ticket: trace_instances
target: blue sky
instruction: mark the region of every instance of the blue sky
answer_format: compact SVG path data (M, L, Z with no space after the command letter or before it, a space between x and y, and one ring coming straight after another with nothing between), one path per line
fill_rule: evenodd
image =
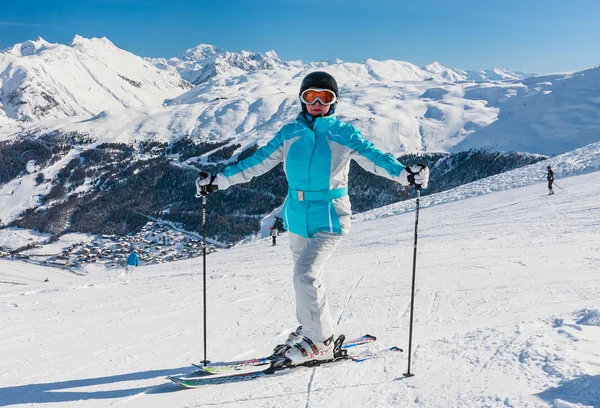
M0 49L39 36L50 42L68 43L75 34L87 37L107 37L119 47L141 56L172 57L200 43L210 44L236 52L242 50L264 52L274 49L282 59L312 61L338 58L345 61L359 62L367 58L404 60L420 65L438 61L453 68L474 69L502 67L529 72L546 73L581 69L600 64L600 0L505 0L501 1L481 0L433 0L421 1L389 0L374 1L338 0L216 0L212 1L196 0L3 0L0 4Z

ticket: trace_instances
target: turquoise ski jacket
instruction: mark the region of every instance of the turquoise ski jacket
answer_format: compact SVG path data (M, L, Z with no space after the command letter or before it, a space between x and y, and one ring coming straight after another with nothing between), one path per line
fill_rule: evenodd
M139 261L139 257L137 253L134 250L129 256L127 261L127 265L134 266L138 266Z
M325 231L342 234L349 232L350 226L351 207L348 195L348 178L350 159L354 159L361 167L370 172L408 185L407 173L402 171L405 167L391 155L381 152L354 127L331 116L315 118L312 128L301 112L294 122L284 125L274 138L248 158L226 168L223 174L231 185L247 182L254 177L265 173L281 162L283 162L289 189L282 211L285 228L291 232L307 238L321 231Z

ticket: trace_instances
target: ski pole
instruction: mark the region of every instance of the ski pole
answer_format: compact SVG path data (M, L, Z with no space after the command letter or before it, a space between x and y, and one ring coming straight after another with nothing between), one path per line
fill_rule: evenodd
M563 188L559 186L559 185L554 182L553 181L553 185L557 187L562 190L563 190Z
M403 374L406 377L411 377L415 375L411 371L412 345L413 326L414 306L415 289L416 271L417 245L418 232L418 224L420 201L420 195L421 185L415 185L416 193L416 207L415 226L414 241L413 264L412 278L411 301L410 320L409 337L408 360L408 365L407 372Z
M205 366L211 362L207 358L207 320L206 279L206 205L208 190L208 186L202 186L201 190L202 202L202 221L203 239L202 243L203 255L203 310L204 348L204 359L200 362ZM208 173L203 172L199 173L201 178L209 177Z

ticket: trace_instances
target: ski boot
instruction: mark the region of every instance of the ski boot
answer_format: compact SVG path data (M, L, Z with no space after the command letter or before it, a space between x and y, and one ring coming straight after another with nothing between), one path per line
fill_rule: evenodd
M283 354L278 354L271 364L276 367L304 365L309 366L319 365L320 363L333 361L347 358L347 351L341 348L345 339L345 335L340 335L336 340L333 335L323 342L314 342L304 335L301 341L288 348Z
M301 341L304 336L302 330L302 326L299 326L295 331L290 333L287 340L282 344L275 346L273 350L273 356L279 355L283 355L289 348L293 346L297 343Z

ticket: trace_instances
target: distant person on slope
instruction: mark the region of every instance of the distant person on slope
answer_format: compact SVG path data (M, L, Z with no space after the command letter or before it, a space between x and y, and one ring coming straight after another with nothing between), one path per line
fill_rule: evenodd
M133 251L129 256L127 260L126 272L132 272L134 267L138 266L139 261L139 257L137 252L135 251L137 250L133 250Z
M554 181L554 176L551 166L547 166L547 175L546 177L548 181L548 182L549 195L555 194L554 193L552 186Z
M278 229L274 226L270 228L270 234L272 238L272 246L275 246L276 244L276 238L279 233Z
M406 186L418 184L425 188L428 182L429 170L426 166L418 165L406 167L397 161L392 155L381 152L353 126L339 120L334 116L339 96L337 83L330 74L323 72L312 72L303 79L299 93L302 110L295 119L281 128L274 138L248 158L226 168L223 173L210 176L205 173L195 181L199 193L203 188L209 191L225 190L232 185L248 182L255 176L262 175L283 161L289 189L282 211L284 226L288 232L294 267L293 283L296 297L296 314L301 327L290 334L285 344L275 347L274 354L279 362L292 365L303 364L313 360L328 360L334 358L334 346L339 345L334 339L334 326L328 303L323 277L324 265L339 244L344 234L348 234L350 229L351 207L348 195L348 176L351 158L367 171L398 182Z

